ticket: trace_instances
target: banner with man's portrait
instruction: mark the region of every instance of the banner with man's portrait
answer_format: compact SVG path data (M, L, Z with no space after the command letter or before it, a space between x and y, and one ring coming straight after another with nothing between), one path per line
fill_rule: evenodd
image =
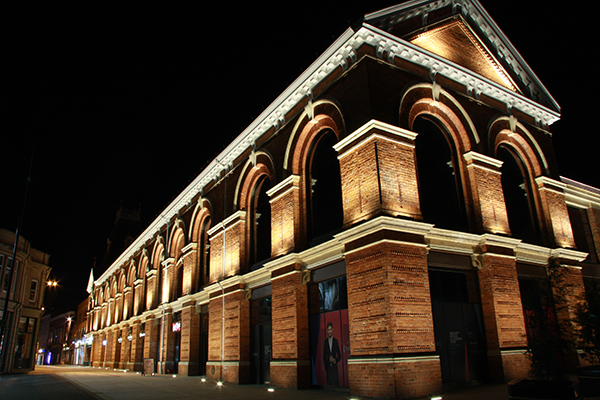
M335 386L348 387L348 368L347 363L350 353L349 330L345 276L319 283L320 313L311 316L311 359L313 375L313 385L324 386Z

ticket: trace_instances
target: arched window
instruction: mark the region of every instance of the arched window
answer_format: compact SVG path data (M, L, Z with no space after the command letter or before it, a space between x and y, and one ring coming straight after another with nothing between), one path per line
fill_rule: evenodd
M203 285L208 283L210 279L210 239L208 233L210 227L211 219L208 215L204 220L202 224L201 231L199 238L199 254L198 261L199 265L198 270L199 270L197 286L199 290Z
M319 241L328 239L330 235L342 227L343 221L343 213L340 170L337 154L333 147L337 143L337 138L333 131L328 129L321 132L311 145L307 160L306 198L307 202L307 223L309 240Z
M536 217L531 184L523 162L518 155L506 146L500 146L497 151L497 158L503 161L501 172L502 185L510 229L513 237L525 240L527 242L535 244L542 244L541 236L538 222Z
M460 169L457 158L457 151L443 130L432 120L419 116L413 124L413 131L418 133L416 140L416 154L419 185L419 195L422 215L426 222L434 223L437 227L463 231L467 230L467 220L461 182Z
M251 215L248 221L252 224L250 228L250 246L249 250L250 254L250 264L252 270L262 267L262 264L270 259L271 253L271 209L267 192L271 187L271 181L267 175L262 175L254 186L251 198L250 209Z
M172 273L171 277L166 279L173 279L175 282L166 282L166 290L173 291L167 297L169 301L175 300L183 295L183 273L184 271L182 258L183 254L182 250L185 245L185 236L184 231L180 225L173 234L172 239L170 256L173 260L173 264L170 268L176 269Z

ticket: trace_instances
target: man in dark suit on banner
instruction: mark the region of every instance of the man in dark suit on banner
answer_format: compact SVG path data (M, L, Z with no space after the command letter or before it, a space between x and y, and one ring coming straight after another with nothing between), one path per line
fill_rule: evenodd
M324 343L323 358L324 363L327 375L327 385L331 385L340 386L337 363L341 360L341 354L337 339L333 337L333 326L330 321L327 325L327 337Z

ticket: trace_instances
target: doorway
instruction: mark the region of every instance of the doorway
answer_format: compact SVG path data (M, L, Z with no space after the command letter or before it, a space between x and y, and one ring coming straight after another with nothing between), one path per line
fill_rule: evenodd
M250 313L251 321L250 333L251 377L251 383L258 384L270 383L270 363L272 356L272 330L271 317L272 311L271 296L259 299L253 299L251 302L251 309Z
M470 271L443 271L430 269L429 273L436 349L440 357L443 383L461 383L484 380L487 376L486 350L483 321L479 299L476 275Z

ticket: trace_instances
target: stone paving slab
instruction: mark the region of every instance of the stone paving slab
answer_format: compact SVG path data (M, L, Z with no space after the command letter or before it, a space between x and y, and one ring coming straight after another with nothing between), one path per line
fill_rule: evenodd
M36 366L36 370L27 374L17 375L0 375L0 400L20 400L24 399L45 400L87 399L114 400L157 400L161 399L174 400L205 399L284 400L347 400L351 399L362 400L367 397L350 396L348 389L336 391L315 389L303 390L280 389L276 388L274 392L269 392L267 385L239 385L225 383L222 387L211 381L202 382L200 377L191 377L163 375L145 376L136 373L75 366ZM507 400L507 385L481 385L447 391L443 396L443 400Z

